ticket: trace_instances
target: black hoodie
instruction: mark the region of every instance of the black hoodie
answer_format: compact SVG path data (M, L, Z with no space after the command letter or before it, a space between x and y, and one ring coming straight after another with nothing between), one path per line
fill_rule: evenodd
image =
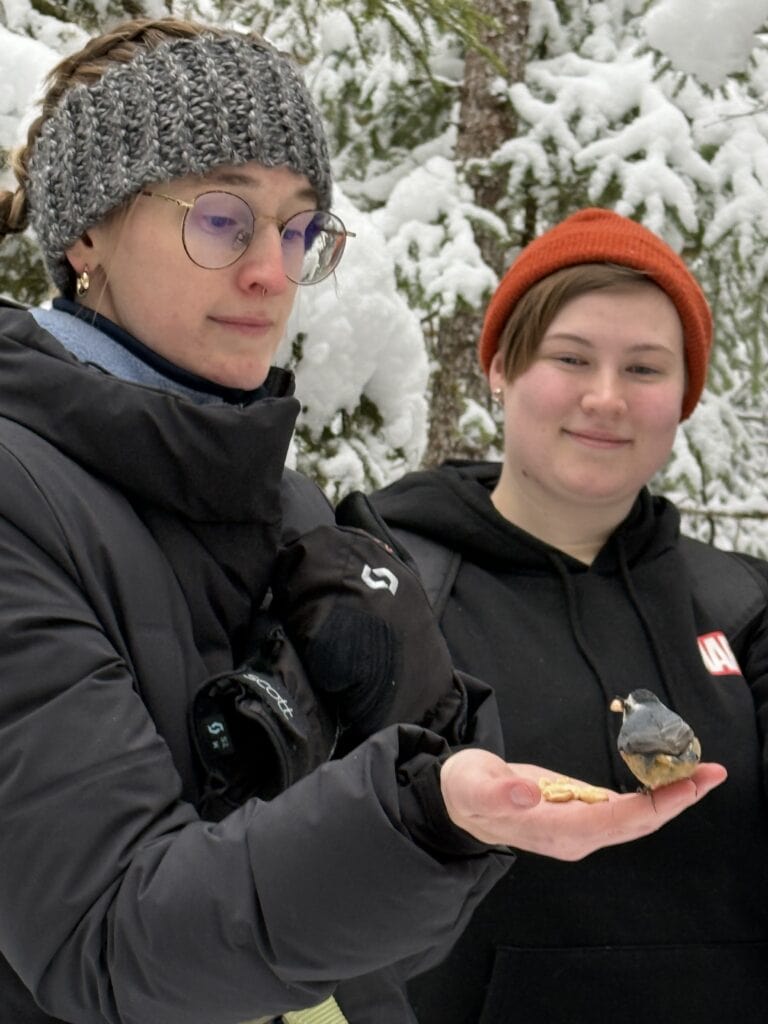
M440 621L456 663L496 687L509 761L539 764L602 786L632 791L637 785L618 755L615 742L622 718L608 710L611 698L641 687L651 690L692 724L702 743L704 759L723 763L729 770L728 783L685 816L640 842L603 850L574 865L525 854L481 906L446 963L413 983L412 994L420 1024L547 1024L694 1020L699 1024L764 1021L768 1014L768 816L765 785L768 717L768 564L680 540L678 515L672 504L645 491L589 567L508 523L489 499L500 473L498 464L453 464L411 475L373 496L373 504L407 547L408 530L458 551L462 559ZM720 590L727 579L736 598L725 603Z

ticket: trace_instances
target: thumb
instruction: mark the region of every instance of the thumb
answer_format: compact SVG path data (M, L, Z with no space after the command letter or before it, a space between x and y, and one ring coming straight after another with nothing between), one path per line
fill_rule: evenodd
M506 783L506 799L514 805L521 808L530 808L536 806L541 800L541 792L540 788L529 780L521 778L513 778Z
M540 802L541 793L537 784L515 772L503 759L487 751L475 749L464 749L451 756L442 766L440 779L443 796L448 812L455 823L466 829L469 820L488 819L509 815L511 806L524 810L534 807Z
M501 814L508 812L510 802L513 806L523 809L533 808L541 801L541 791L538 785L531 780L516 774L510 765L505 765L507 772L506 777L498 779L495 787L489 787L488 792L489 801L488 814Z

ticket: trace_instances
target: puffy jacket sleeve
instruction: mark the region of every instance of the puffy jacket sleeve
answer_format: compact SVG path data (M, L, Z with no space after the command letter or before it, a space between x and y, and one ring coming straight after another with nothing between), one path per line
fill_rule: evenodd
M454 939L473 908L508 866L509 858L497 850L442 856L414 839L412 787L419 787L445 752L444 740L421 728L393 726L373 736L345 758L325 765L271 802L251 801L217 824L204 823L183 799L180 775L140 696L129 664L110 641L74 570L62 529L45 496L8 451L0 448L0 477L15 494L14 516L0 498L0 891L0 950L47 1013L83 1024L230 1024L316 1003L343 981L413 958Z

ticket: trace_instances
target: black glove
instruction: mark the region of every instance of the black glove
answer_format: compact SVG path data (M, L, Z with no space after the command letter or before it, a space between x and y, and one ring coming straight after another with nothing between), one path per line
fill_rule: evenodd
M392 723L416 723L444 732L449 740L459 742L466 715L465 689L454 673L447 646L435 620L418 576L394 554L392 547L361 530L352 527L320 526L280 551L272 584L273 600L271 611L280 619L296 649L312 684L336 711L349 745Z
M339 731L336 717L317 697L292 646L280 624L268 613L260 613L254 632L254 654L241 667L208 679L198 690L191 705L191 728L203 775L203 793L197 807L204 818L217 820L252 796L269 800L331 757L335 749Z

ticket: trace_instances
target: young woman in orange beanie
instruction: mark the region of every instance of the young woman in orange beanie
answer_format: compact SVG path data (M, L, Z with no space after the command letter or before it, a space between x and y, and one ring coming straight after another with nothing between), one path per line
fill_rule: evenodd
M447 961L413 983L410 993L419 1024L592 1024L684 1020L705 1024L763 1019L768 1002L768 848L768 563L683 539L675 506L648 491L648 483L670 455L678 423L692 412L704 386L712 334L711 314L700 287L681 259L661 239L638 224L607 210L587 209L575 214L522 250L490 301L479 345L480 360L505 419L502 464L450 462L433 471L413 473L372 497L373 506L414 559L433 594L454 661L495 686L509 760L556 765L565 773L613 789L633 791L638 785L616 748L621 717L610 712L612 698L647 688L694 727L705 756L727 765L729 782L686 818L632 846L602 850L571 868L525 853L481 905Z

